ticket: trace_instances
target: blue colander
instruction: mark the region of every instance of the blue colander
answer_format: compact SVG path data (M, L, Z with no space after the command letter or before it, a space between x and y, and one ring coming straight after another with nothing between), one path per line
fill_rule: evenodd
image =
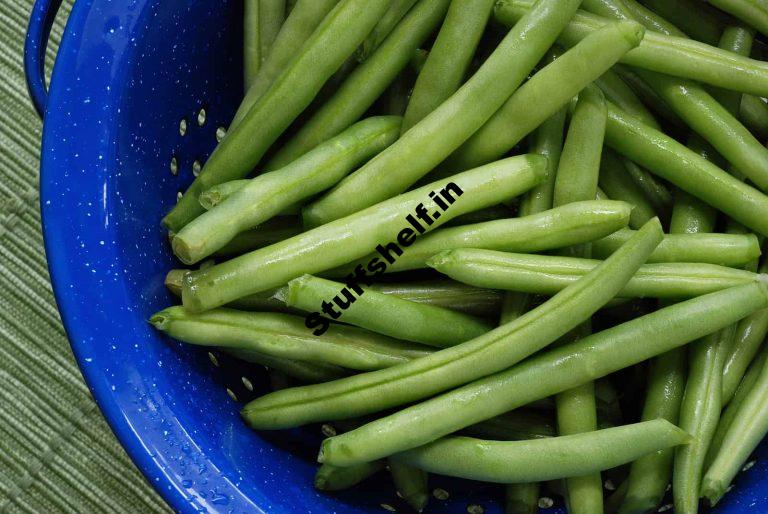
M145 322L151 313L174 302L163 287L164 273L175 265L159 222L217 143L241 96L241 0L76 0L58 54L49 92L44 85L43 60L46 43L60 0L36 0L30 23L25 58L30 94L44 121L41 181L41 204L47 255L56 298L75 355L95 399L122 444L148 480L174 509L182 512L269 513L386 513L388 507L407 512L384 475L366 487L332 497L313 490L314 459L321 436L320 427L261 435L246 428L237 414L241 403L267 387L264 370L164 339ZM431 485L441 499L432 498L430 513L500 512L500 488L435 477ZM752 469L742 474L718 513L768 512L768 484L763 481L768 465L763 449Z

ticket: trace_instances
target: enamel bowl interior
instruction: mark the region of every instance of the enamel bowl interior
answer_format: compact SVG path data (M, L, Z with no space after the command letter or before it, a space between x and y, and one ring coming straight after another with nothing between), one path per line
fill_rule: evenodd
M57 59L44 128L41 183L41 198L46 246L55 293L76 358L97 401L120 441L150 482L175 509L184 512L360 513L385 512L386 505L407 513L384 474L353 491L331 496L317 493L312 486L316 451L322 435L318 426L278 433L256 433L245 427L237 413L242 403L267 387L264 369L176 343L155 333L145 321L154 312L175 301L163 287L164 272L176 266L159 221L193 177L195 162L203 162L215 145L217 129L227 124L242 93L239 0L131 0L124 2L77 0ZM478 505L487 513L500 513L501 488L482 484L435 477L430 486L450 492L450 500L431 499L430 512L463 513ZM768 511L768 487L761 482L767 462L758 458L756 466L740 477L737 489L728 495L719 512Z

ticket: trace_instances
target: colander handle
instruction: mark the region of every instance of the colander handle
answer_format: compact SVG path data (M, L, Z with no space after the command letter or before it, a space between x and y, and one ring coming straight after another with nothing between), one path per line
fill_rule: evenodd
M48 40L56 15L61 4L61 0L36 0L32 10L25 41L24 58L25 73L28 90L33 104L40 117L44 116L48 97L48 93L45 82L45 57Z

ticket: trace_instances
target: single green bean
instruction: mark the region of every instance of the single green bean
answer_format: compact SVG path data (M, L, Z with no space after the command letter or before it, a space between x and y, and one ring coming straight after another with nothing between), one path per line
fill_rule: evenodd
M273 429L295 426L319 420L340 419L358 416L421 399L508 367L544 347L587 319L618 292L657 245L662 235L660 224L656 221L649 224L612 256L581 280L523 316L478 338L389 370L382 370L338 381L328 387L316 388L304 388L272 393L251 402L243 409L242 414L251 427Z
M556 175L553 199L553 206L557 207L574 202L586 201L595 198L597 186L607 114L603 93L597 87L587 87L580 94L569 127Z
M508 484L505 487L505 514L537 514L539 509L538 504L540 487L538 482L532 482L530 483Z
M755 34L753 29L742 26L729 26L725 28L718 44L720 48L730 51L743 56L750 56ZM738 117L741 102L742 94L738 92L720 89L712 92L712 94L723 107L732 115Z
M242 310L295 313L299 311L287 308L281 300L273 298L278 289L272 289L249 296L241 298L232 302L227 305L228 307ZM173 269L166 274L165 285L171 293L181 298L185 276L191 271L185 269Z
M723 405L727 404L731 400L749 365L753 361L768 333L768 310L759 311L740 321L737 327L732 349L728 352L723 369ZM768 266L765 261L760 269L761 274L768 271Z
M690 440L690 435L664 420L655 420L579 434L527 441L489 441L457 436L444 438L421 447L396 454L393 458L438 474L497 483L512 483L550 480L563 477L570 477L593 473L621 465L648 453L673 446L687 444Z
M425 268L429 258L445 250L461 248L477 248L521 252L538 252L585 243L604 237L626 226L630 218L631 207L624 202L608 200L592 200L565 205L539 213L517 218L510 218L454 227L441 228L418 240L393 264L387 268L387 272L393 272ZM330 276L341 276L353 271L357 266L366 264L372 256L368 256L329 272Z
M735 326L731 325L709 335L691 345L689 356L689 371L685 391L680 409L679 426L693 435L694 439L688 446L677 448L675 453L672 480L675 511L684 514L697 512L704 464L708 448L716 429L722 407L722 371L726 353L735 331Z
M600 171L599 180L600 186L610 198L624 201L633 206L629 223L632 228L638 228L656 215L653 206L640 188L628 173L621 159L613 151L607 150L603 153Z
M308 275L289 281L287 288L280 295L287 305L309 312L314 319L311 328L319 327L314 333L319 336L330 326L329 322L319 319L323 316L364 328L383 335L440 348L450 347L480 336L491 329L490 325L473 317L443 308L411 302L397 297L365 289L365 285L353 277L348 280L348 285ZM305 334L311 333L305 328Z
M652 360L648 372L648 385L641 420L665 419L671 423L677 424L686 381L686 352L684 348L677 348ZM627 486L626 494L618 510L619 514L640 514L648 512L659 506L670 482L674 452L670 450L662 450L647 455L633 462L626 482Z
M276 357L263 354L253 351L229 348L224 350L228 354L245 361L262 365L270 369L275 369L291 377L299 380L305 383L320 383L335 380L349 375L349 372L335 365L313 362L300 361Z
M762 140L768 139L768 106L760 97L744 94L742 97L740 108L740 117L753 134Z
M606 132L606 142L608 146L655 174L665 179L743 224L762 234L768 234L768 197L756 189L745 184L668 136L636 120L609 103L608 108L608 122Z
M755 28L764 35L768 35L768 4L763 0L708 0L709 3L723 11L733 16L747 24Z
M448 7L450 0L421 0L402 20L376 51L363 63L356 68L333 95L312 116L269 161L264 168L268 170L280 169L341 132L361 118L374 102L407 66L414 52L427 38L441 21Z
M472 77L447 100L405 134L395 143L306 209L306 220L309 226L316 226L357 211L402 192L442 161L491 117L523 80L552 44L557 35L578 6L581 0L541 0L521 22L511 29L496 49Z
M593 270L601 261L581 258L507 253L490 250L468 249L458 249L442 252L427 261L431 267L455 280L478 287L494 287L499 289L547 295L555 294ZM617 293L618 297L641 298L645 297L660 298L687 298L757 281L758 275L748 271L709 264L669 263L643 264L622 290Z
M676 0L672 3L668 0L640 0L643 4L665 18L692 38L711 45L717 45L724 27L723 16L710 6L698 0Z
M752 234L739 234L705 233L687 234L667 234L654 252L649 258L649 262L685 262L717 264L727 266L742 266L760 256L760 247L757 237ZM635 231L624 229L592 243L592 251L595 258L603 259L612 253L631 237Z
M425 471L411 466L401 461L392 459L388 459L388 467L397 491L398 496L400 497L417 512L422 512L429 500L428 481L428 475Z
M253 229L241 232L215 253L216 256L230 256L239 255L260 248L274 244L299 234L302 232L302 227L299 221L294 217L283 216L274 218Z
M158 312L150 318L150 323L157 329L175 338L190 344L242 350L285 359L331 364L357 370L370 370L381 369L429 355L431 350L422 346L411 344L352 327L337 325L330 326L322 338L314 335L306 328L303 318L286 314L246 312L222 308L199 314L190 314L177 305Z
M405 132L444 102L459 88L463 81L492 11L494 0L452 0L443 24L431 48L429 56L416 81L405 115L401 132Z
M368 36L363 42L358 50L357 55L358 60L362 62L368 59L380 46L397 26L400 21L407 15L417 2L419 0L391 0L390 6Z
M639 69L640 76L656 90L667 103L689 126L706 140L727 160L763 190L768 189L768 150L732 115L721 105L702 87L692 82Z
M185 307L193 311L201 311L225 304L238 298L274 287L282 286L290 280L304 274L324 271L361 257L381 245L388 259L394 261L398 252L386 241L401 237L406 241L397 240L405 247L415 239L416 231L409 229L406 218L420 205L429 213L442 212L441 217L422 230L428 231L461 214L496 204L530 189L543 178L545 158L535 155L526 155L506 159L448 178L409 192L347 217L303 233L271 246L257 250L209 268L190 274L184 287L182 298ZM445 210L428 194L441 191L454 202ZM383 256L368 271L374 273L382 266L387 269Z
M465 169L477 164L492 161L500 157L548 118L569 102L576 94L614 65L622 55L638 45L643 38L644 30L641 25L632 22L607 25L603 30L595 32L538 72L514 93L492 118L461 146L448 160L449 169ZM532 113L531 105L537 105Z
M381 470L385 465L385 461L381 460L368 463L362 463L354 466L344 467L339 467L323 464L318 470L315 476L314 483L315 488L321 491L337 491L349 489Z
M261 62L264 63L272 49L275 40L285 20L286 12L286 0L259 0L259 34L260 54Z
M638 47L628 52L622 57L621 62L635 67L701 82L715 86L758 95L768 95L768 63L745 57L693 40L671 36L649 31ZM559 41L566 46L571 46L613 20L579 10L560 35ZM494 15L499 22L509 26L526 13L535 4L534 0L502 0L496 4Z
M720 452L725 437L730 427L739 414L741 407L748 396L755 386L768 359L768 346L764 345L748 368L737 388L733 397L726 407L721 415L715 434L709 447L705 461L705 469L709 469L714 460Z
M445 308L471 315L487 318L497 317L500 310L502 301L502 293L496 290L476 288L448 280L431 280L420 282L394 283L381 283L372 285L371 289L381 293L391 295L413 302Z
M244 44L243 48L244 80L245 90L247 91L252 84L261 64L260 45L260 30L259 7L262 0L244 0L243 7L243 34Z
M551 209L553 205L554 184L564 141L564 130L567 113L567 108L563 108L541 124L531 136L530 153L542 155L547 158L546 175L544 180L525 195L520 204L519 213L522 217L542 212Z
M606 98L615 104L624 111L634 116L641 121L655 128L660 130L660 126L654 116L645 106L637 96L629 85L613 70L608 70L601 76L595 80L595 84L602 90Z
M384 149L397 139L402 118L394 116L371 117L353 125L339 135L316 147L306 154L279 170L257 176L218 205L190 222L173 238L172 247L176 256L185 264L193 264L221 249L241 232L253 228L283 212L286 208L329 188L361 164Z
M241 121L250 109L271 86L283 70L287 67L328 13L338 4L340 0L298 0L295 7L287 18L272 45L272 49L266 57L245 96L234 117L231 128ZM261 0L248 0L255 4ZM254 45L258 42L254 37Z
M491 375L369 423L353 431L325 440L318 459L337 465L348 465L390 455L425 444L477 422L638 363L683 345L697 338L727 326L755 311L768 306L768 289L762 282L727 289L675 304L533 357L505 371ZM413 361L421 364L431 357Z
M342 0L325 18L267 91L249 109L240 122L230 128L226 136L216 148L205 164L202 171L172 210L163 220L164 225L177 234L186 224L204 211L198 200L199 194L214 185L231 180L245 177L254 167L272 144L310 103L326 82L360 43L389 5L389 0Z
M672 195L665 185L663 184L651 174L628 159L623 158L622 163L625 170L639 188L650 203L654 211L658 213L664 219L668 219L671 211L673 200Z
M731 482L768 431L768 365L764 364L761 372L755 384L746 396L739 408L723 439L721 448L706 473L702 482L701 495L709 500L710 504L714 505L722 498Z

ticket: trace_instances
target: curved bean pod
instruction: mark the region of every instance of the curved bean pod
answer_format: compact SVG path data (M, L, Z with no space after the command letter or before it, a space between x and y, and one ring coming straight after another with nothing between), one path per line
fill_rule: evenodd
M331 364L357 370L370 370L381 369L429 355L432 351L427 348L382 336L363 330L341 325L332 325L322 337L314 336L306 327L302 318L285 314L245 312L222 308L200 314L190 314L181 307L170 307L153 315L150 319L151 325L172 337L191 344L235 349L285 359Z
M578 6L581 0L541 0L520 23L510 30L496 49L473 76L447 100L405 134L394 144L307 208L305 219L310 226L316 226L360 210L404 191L442 161L491 117L543 56Z
M302 388L272 393L250 402L242 411L243 418L253 427L274 429L300 425L319 420L340 419L358 416L427 397L507 367L536 352L584 321L616 294L651 252L661 238L661 226L657 221L649 224L610 258L592 272L539 307L530 311L514 321L501 326L478 338L438 352L431 356L387 370L383 370L338 381L328 387Z
M649 258L647 262L684 262L716 264L726 266L742 266L759 257L760 249L758 238L753 234L695 233L667 234L654 252ZM618 248L634 234L633 230L623 229L592 243L592 251L595 258L603 259L609 255Z
M214 208L197 217L176 234L172 241L172 247L175 254L183 263L192 264L212 254L223 247L241 232L253 228L283 212L286 208L329 188L361 164L384 149L397 139L402 118L394 116L371 117L355 124L337 136L319 145L306 154L279 170L257 176Z
M408 224L405 218L420 203L430 212L442 212L441 217L424 229L428 231L462 214L493 205L528 190L542 179L546 160L541 156L527 155L507 159L439 181L401 195L339 220L308 231L276 244L263 248L189 275L183 290L182 299L185 307L193 311L206 310L254 293L283 285L293 278L330 269L367 254L383 241L395 240ZM463 193L450 206L444 212L428 193L442 190L451 184Z
M403 271L427 267L427 260L442 251L461 248L491 249L518 252L537 252L586 243L606 236L626 226L630 218L631 207L624 202L605 200L577 202L531 215L439 229L417 240L397 261L387 268L387 272ZM367 263L371 256L330 271L328 275L339 276L352 272L357 265Z
M644 28L635 22L623 22L608 26L590 35L537 73L507 100L499 110L448 159L447 165L451 170L464 169L499 158L543 122L565 105L580 91L614 65L625 53L638 45L643 38ZM533 112L530 108L531 104L538 106Z
M265 165L265 169L269 171L283 168L319 145L329 140L360 119L375 101L407 66L415 50L419 48L442 20L448 7L450 0L422 0L399 22L380 47L363 63L354 69L338 89L312 116Z
M278 293L288 306L315 313L319 318L321 307L325 316L395 338L441 348L449 347L478 337L492 329L489 324L472 317L443 308L413 302L367 289L353 278L348 285L308 275L289 281L287 288ZM305 335L310 335L310 331L304 328ZM334 303L339 309L334 309ZM341 310L343 304L346 308Z
M393 455L392 458L438 474L488 482L507 483L542 481L588 474L618 466L651 452L674 446L686 444L690 441L690 435L665 420L655 420L579 434L527 441L489 441L457 436L444 438L421 447Z
M199 194L214 185L231 180L243 178L250 173L269 147L310 103L325 83L362 41L389 5L389 0L341 0L332 12L328 14L270 88L251 107L240 122L231 128L206 162L202 171L179 201L163 220L163 224L172 231L178 233L186 224L204 211L198 200Z
M755 311L768 306L768 287L761 282L727 289L681 302L541 354L507 370L481 379L369 423L357 429L323 441L319 460L337 465L348 465L390 455L423 445L482 420L606 375L668 351L727 326ZM413 363L425 362L428 357Z
M428 263L431 267L455 280L478 287L494 287L500 289L546 295L555 294L596 268L602 261L572 257L563 257L507 253L489 250L458 249L443 252L433 257ZM759 276L749 271L708 264L659 263L642 265L622 290L616 294L620 297L687 298L757 281Z

